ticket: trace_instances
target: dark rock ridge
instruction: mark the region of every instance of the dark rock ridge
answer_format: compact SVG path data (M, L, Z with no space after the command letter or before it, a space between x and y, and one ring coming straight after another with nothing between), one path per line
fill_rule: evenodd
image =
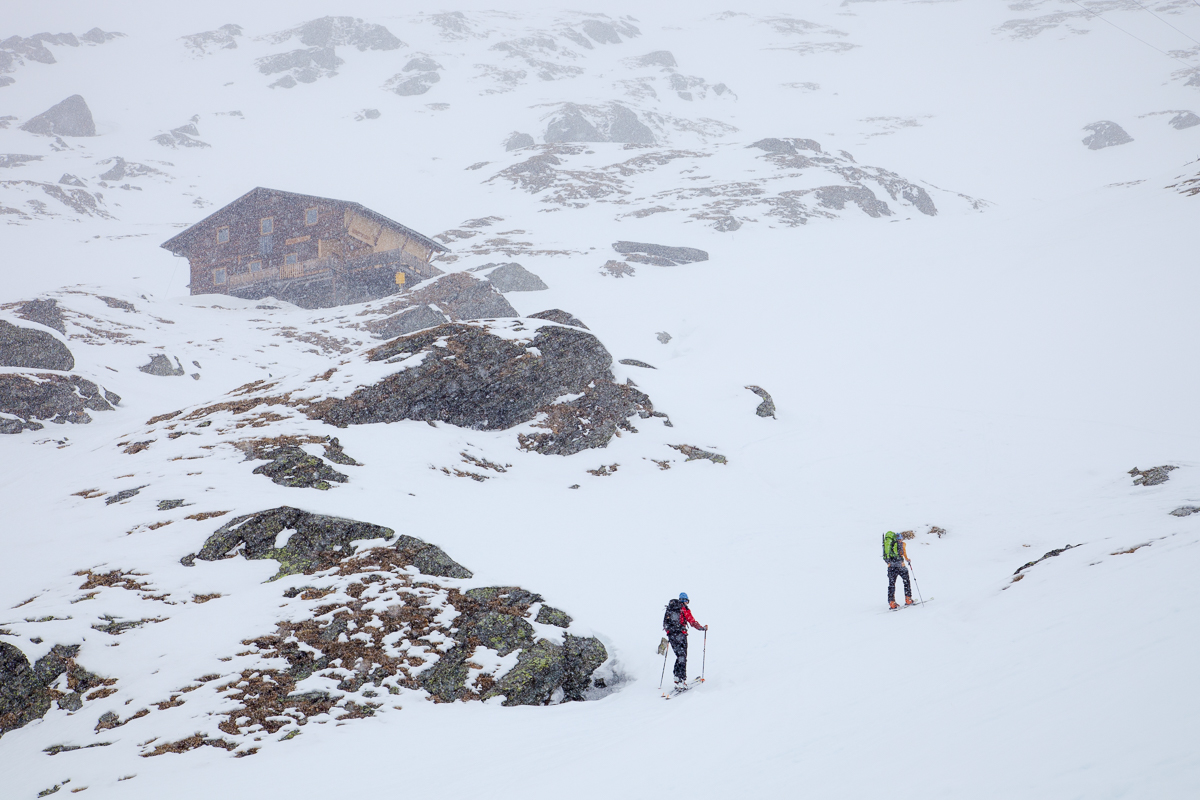
M1119 124L1104 120L1087 125L1083 129L1091 133L1081 141L1090 149L1096 150L1128 143L1134 141Z
M138 367L138 370L151 375L158 376L181 376L185 374L185 371L177 358L175 359L176 363L173 367L170 359L166 355L160 354L153 354L149 363Z
M24 653L13 645L0 640L0 734L23 726L33 720L43 718L55 700L62 709L77 710L82 706L82 695L94 688L111 684L116 681L101 679L80 667L73 661L79 650L79 645L56 645L44 656L31 665ZM65 672L67 679L67 692L51 688Z
M428 305L419 305L409 307L398 313L382 320L378 320L367 323L366 328L378 338L389 339L440 325L449 321L445 315Z
M281 567L275 578L300 573L310 574L330 567L357 552L353 541L379 539L391 540L396 534L392 529L354 520L311 513L296 508L284 506L238 517L223 526L210 536L200 551L181 560L185 566L193 565L195 559L213 561L239 554L250 560L275 559ZM440 548L410 536L399 536L393 544L394 549L423 573L441 577L470 578L472 573L448 557ZM279 534L292 531L283 544L278 543Z
M1017 569L1013 574L1017 575L1023 571L1049 558L1058 556L1068 550L1080 546L1079 544L1073 545L1068 544L1061 548L1055 549L1048 552L1038 559L1027 563Z
M541 319L575 327L585 330L589 330L587 326L581 321L567 312L560 309L549 309L544 311L529 315L530 318Z
M306 409L309 416L337 426L410 420L439 421L470 429L503 430L529 421L549 432L519 435L522 447L544 453L569 454L593 447L604 447L618 430L635 431L627 419L633 415L666 417L655 411L648 397L630 386L613 383L611 355L592 334L569 326L545 325L525 341L495 335L486 324L448 324L399 338L367 352L368 360L400 364L412 363L375 384L357 389L349 397L321 400ZM558 402L563 395L578 395L574 400Z
M329 466L322 458L309 454L298 446L283 446L271 450L264 455L271 463L256 468L252 473L265 475L278 485L296 488L312 488L320 490L331 489L330 482L346 483L349 477Z
M71 96L21 125L21 129L31 133L73 137L90 137L96 135L95 125L90 111L83 97L77 94Z
M672 266L708 260L709 256L707 252L696 248L665 246L656 244L622 241L617 241L612 246L615 251L622 254L643 254L649 257L644 259L632 258L628 259L661 266Z
M465 273L459 272L446 275L420 289L411 292L407 297L414 303L436 305L453 320L466 320L517 317L518 313L492 285Z
M1134 477L1133 485L1152 486L1164 483L1169 480L1169 472L1178 468L1173 465L1163 465L1143 471L1136 468L1131 469L1128 474Z
M68 371L74 368L74 359L68 348L60 341L52 335L43 331L18 327L0 319L0 366Z
M109 411L121 398L76 375L63 375L55 373L15 374L0 374L0 434L18 433L24 430L40 430L44 427L38 420L62 423L86 424L93 421L87 411Z

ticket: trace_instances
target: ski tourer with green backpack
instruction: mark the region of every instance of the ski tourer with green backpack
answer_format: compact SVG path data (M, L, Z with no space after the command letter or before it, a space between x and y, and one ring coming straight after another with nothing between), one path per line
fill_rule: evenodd
M888 583L888 601L890 609L897 609L898 605L895 600L895 585L898 576L903 579L906 606L914 605L910 583L910 575L906 564L912 565L907 553L905 538L903 534L887 531L883 536L883 558L887 565Z

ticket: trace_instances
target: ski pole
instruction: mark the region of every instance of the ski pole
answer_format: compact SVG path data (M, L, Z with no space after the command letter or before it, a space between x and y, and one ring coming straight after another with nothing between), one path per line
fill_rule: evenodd
M667 658L667 654L670 649L669 645L668 647L664 647L664 662L662 670L662 674L660 676L660 682L659 689L661 690L663 681L665 678L665 669Z
M704 632L703 648L702 655L702 673L701 680L703 683L704 679L706 662L706 649L707 627Z
M915 571L910 560L909 564L909 568L912 572L912 575L914 586L917 590L919 599L923 607L923 598L921 594L919 589L919 585L916 580Z

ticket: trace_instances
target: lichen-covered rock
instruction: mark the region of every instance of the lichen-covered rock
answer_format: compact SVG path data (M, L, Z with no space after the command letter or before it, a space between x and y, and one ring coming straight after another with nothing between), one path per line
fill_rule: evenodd
M120 399L118 395L100 389L97 385L78 376L53 373L22 374L0 374L0 416L0 429L0 433L18 433L23 430L40 430L44 427L39 420L60 423L87 424L93 420L87 411L109 411Z
M501 430L530 421L549 433L521 434L522 447L545 453L570 454L591 447L603 447L619 429L634 431L627 418L636 414L644 418L666 415L655 412L648 397L630 386L613 384L611 355L592 334L574 328L545 324L525 340L493 334L487 325L448 324L397 339L367 352L369 360L411 365L354 392L349 397L325 399L307 407L308 416L339 426L410 420L445 422L470 429ZM579 395L569 402L555 402L564 395Z
M531 625L519 616L497 612L489 612L482 615L463 631L471 638L478 639L481 645L496 651L501 656L507 655L515 650L530 646L534 640L534 631Z
M297 488L312 488L327 491L330 487L330 482L347 483L348 477L329 466L323 459L308 453L298 446L285 446L274 449L267 456L272 462L257 468L252 472L264 475L279 485Z
M745 388L753 392L763 400L756 409L756 414L761 417L768 417L775 418L776 407L771 396L764 388L754 385L747 385Z
M74 369L74 359L68 348L51 334L33 329L19 327L0 319L0 366L67 371Z
M58 700L60 707L69 710L81 707L80 694L98 686L110 684L116 681L101 679L80 667L73 661L79 650L79 645L56 645L44 656L31 666L29 660L21 650L9 643L0 641L0 735L7 731L21 727L31 721L43 717L50 708L53 701ZM68 693L59 691L50 687L66 672Z
M439 577L460 578L471 578L473 573L449 557L441 548L414 537L403 535L398 538L394 548L404 555L422 573Z
M582 700L584 691L589 687L592 673L607 659L607 651L598 639L575 637L565 633L563 646L544 639L538 640L532 647L522 650L518 657L518 662L496 685L484 695L484 699L504 695L504 706L527 705L543 705L549 703L557 690L562 689L565 700Z
M540 624L546 624L564 628L568 628L573 619L561 610L549 606L543 605L536 616L535 621Z
M291 574L311 572L326 568L355 553L355 540L392 539L395 535L393 529L343 518L310 513L291 507L285 506L237 517L213 533L194 557L211 562L239 553L248 559L275 559L281 564L276 578ZM287 531L290 535L280 538Z

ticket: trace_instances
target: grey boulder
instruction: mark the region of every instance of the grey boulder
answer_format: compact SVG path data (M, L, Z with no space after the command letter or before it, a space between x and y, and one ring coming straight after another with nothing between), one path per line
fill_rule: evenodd
M1111 121L1098 121L1084 127L1084 130L1091 132L1082 141L1089 149L1096 150L1128 143L1134 141L1120 125Z
M21 125L21 129L32 133L73 137L90 137L96 135L95 124L91 113L83 97L77 94L71 96Z
M177 357L175 360L176 364L172 366L170 358L162 354L153 354L149 363L138 367L139 371L152 375L159 376L183 376L185 372Z
M500 265L487 274L487 281L499 291L503 293L510 292L541 291L549 288L537 275L530 272L518 263L510 262Z
M0 366L68 371L74 368L74 359L68 348L54 336L43 331L15 326L0 319Z

